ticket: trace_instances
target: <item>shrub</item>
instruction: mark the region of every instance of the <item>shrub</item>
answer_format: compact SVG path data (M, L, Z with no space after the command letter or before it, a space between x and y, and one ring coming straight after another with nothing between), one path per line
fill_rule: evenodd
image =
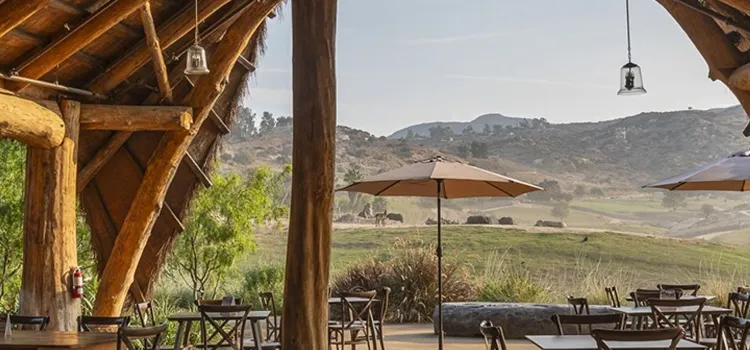
M508 251L500 254L496 251L487 258L486 266L483 278L484 285L479 296L479 301L500 302L545 302L550 301L550 289L533 278L523 262L519 264L508 263Z
M276 309L280 312L283 301L284 275L284 266L279 264L263 264L249 269L244 272L244 279L242 291L235 295L241 295L246 304L252 305L254 310L260 310L261 308L259 297L260 292L269 292L273 293Z
M433 310L438 305L438 296L437 259L434 253L435 245L427 245L419 241L410 241L398 240L390 251L383 256L388 256L388 260L380 260L373 258L369 262L351 267L335 279L333 284L334 290L355 290L359 289L372 290L387 286L392 290L388 314L390 319L400 322L422 322L431 320ZM469 277L466 270L457 266L443 263L443 297L445 302L473 300L476 296L476 287Z

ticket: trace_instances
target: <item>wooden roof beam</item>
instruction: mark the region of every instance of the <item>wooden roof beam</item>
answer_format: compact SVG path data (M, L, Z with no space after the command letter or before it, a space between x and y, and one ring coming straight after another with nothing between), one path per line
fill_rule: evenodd
M84 17L89 15L95 11L90 11L86 8L82 8L78 6L63 0L49 0L50 7L66 12L72 15ZM116 23L115 28L132 37L141 37L140 31L124 23Z
M151 157L143 179L113 247L112 254L107 263L101 278L94 307L94 314L100 316L115 316L121 312L125 299L127 290L133 282L135 272L151 233L153 226L164 203L164 198L176 171L196 133L207 118L211 109L223 90L223 84L240 54L244 51L251 38L266 17L278 4L280 0L253 1L241 20L235 21L227 31L223 40L219 42L213 53L211 72L199 79L190 98L185 99L184 103L194 107L194 124L190 132L176 132L166 133Z
M34 34L28 32L19 28L16 28L8 33L8 35L31 44L39 48L44 46L47 42L46 40ZM89 54L83 51L76 51L73 57L82 61L93 68L101 68L105 66L104 61L99 58Z
M3 16L0 16L0 38L15 28L38 11L45 7L47 4L47 0L6 0L0 4L0 12Z
M227 124L223 120L213 108L210 111L209 117L211 120L219 130L220 134L225 135L231 132L231 130ZM185 76L182 78L193 88L195 88L195 84L189 77Z
M111 91L130 76L150 61L152 56L151 51L145 41L141 41L127 54L123 56L87 85L90 90L99 92L105 94ZM182 11L169 20L158 29L158 38L162 50L165 50L193 29L195 25L194 5L191 1ZM231 0L215 0L211 1L203 1L199 2L199 22L203 21Z
M750 112L750 92L733 87L729 82L731 74L746 63L741 52L733 45L725 33L713 19L679 3L672 0L657 0L672 16L691 40L708 65L710 77L720 80L728 86L742 105L746 112ZM733 0L732 3L746 2ZM731 1L723 0L726 4Z
M56 103L57 111L48 109L44 106L33 101L18 97L7 91L0 89L0 127L0 137L5 137L17 140L35 148L50 149L60 146L65 136L65 126Z
M81 106L81 130L90 130L145 131L184 131L189 130L192 124L192 108L181 106L132 106L110 105L95 105L87 104Z
M158 36L150 9L150 3L148 1L141 10L141 19L144 28L147 45L151 54L153 68L155 73L158 85L163 98L167 102L172 103L173 99L172 89L169 82L168 73Z
M188 151L185 156L183 159L183 162L187 163L187 164L198 180L207 188L212 186L212 182L208 176L197 162Z
M19 75L29 78L36 79L40 78L87 45L110 29L144 4L146 0L115 0L105 7L85 20L82 24L76 27L66 34L46 47L40 52L15 68ZM19 90L27 87L28 83L15 83L11 86L11 90Z

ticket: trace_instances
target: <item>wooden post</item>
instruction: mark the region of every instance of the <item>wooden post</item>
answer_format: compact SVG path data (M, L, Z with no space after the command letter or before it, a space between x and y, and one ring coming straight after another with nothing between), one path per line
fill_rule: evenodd
M27 154L24 218L24 237L23 270L19 314L24 315L48 315L51 320L47 330L76 331L76 319L80 311L80 301L71 298L71 267L77 266L76 233L76 180L80 106L78 102L63 100L60 105L65 125L65 138L59 147L49 150L28 147Z
M178 131L166 133L151 158L146 168L143 180L114 243L113 249L102 274L93 313L98 316L114 316L120 314L127 292L134 280L134 274L150 235L152 227L164 204L164 198L170 183L187 149L223 90L223 82L231 71L238 57L245 49L252 36L266 17L278 4L279 0L253 2L240 19L233 23L212 54L211 72L199 79L194 90L184 102L193 108L193 123L191 131Z
M169 83L168 72L164 59L156 28L155 27L150 8L150 3L146 2L141 10L141 19L144 29L146 41L148 47L151 53L153 67L161 94L168 103L172 103L173 99L172 89Z
M336 107L335 42L337 0L296 0L292 2L293 64L293 113L294 117L292 198L287 250L285 285L282 321L282 350L319 350L328 349L328 289L331 242L335 149Z

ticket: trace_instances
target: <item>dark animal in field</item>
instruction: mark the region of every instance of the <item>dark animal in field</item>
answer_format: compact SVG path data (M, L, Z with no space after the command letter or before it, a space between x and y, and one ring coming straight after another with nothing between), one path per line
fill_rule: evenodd
M581 242L583 243L588 242L589 238L586 234L586 237L585 235Z
M404 222L403 215L399 213L387 213L386 216L386 218L393 221L397 221L401 223L403 223Z
M487 216L469 216L466 221L466 224L478 224L487 225L492 224L492 220Z
M382 213L379 213L375 214L375 225L376 227L381 226L385 227L385 222L387 218L388 213L387 210Z
M515 225L515 223L512 217L503 217L497 221L501 225Z
M541 227L560 228L566 228L567 226L564 222L556 221L538 220L535 225L537 227Z

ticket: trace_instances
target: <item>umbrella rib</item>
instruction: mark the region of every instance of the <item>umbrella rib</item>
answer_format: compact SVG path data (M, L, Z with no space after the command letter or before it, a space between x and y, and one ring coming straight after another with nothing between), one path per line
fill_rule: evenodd
M508 192L496 186L490 182L488 181L486 181L484 182L496 189L502 192L511 197L516 197L514 196Z
M400 182L400 180L399 180L394 181L394 182L383 189L375 194L373 195L377 196L381 195L383 193L394 186Z

